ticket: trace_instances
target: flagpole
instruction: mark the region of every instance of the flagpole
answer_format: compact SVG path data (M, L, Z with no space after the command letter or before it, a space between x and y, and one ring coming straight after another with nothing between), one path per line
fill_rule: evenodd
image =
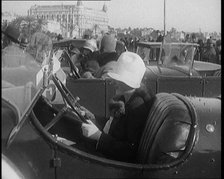
M165 38L166 28L166 0L164 0L164 36Z
M160 47L160 49L159 58L157 63L159 64L157 65L161 64L161 61L162 51L165 41L166 27L166 0L164 0L164 30L162 43Z

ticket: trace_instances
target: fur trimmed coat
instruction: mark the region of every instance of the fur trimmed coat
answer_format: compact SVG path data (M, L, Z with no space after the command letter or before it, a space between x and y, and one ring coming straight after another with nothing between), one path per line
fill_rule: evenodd
M111 102L110 109L112 112L114 109L114 117L110 126L108 134L103 132L98 142L97 147L97 151L101 153L111 159L128 162L136 162L136 156L138 149L138 147L142 132L144 128L148 115L150 109L154 99L151 95L147 93L146 89L141 87L135 90L131 95L128 101L125 101L124 95L119 97L120 98L115 99Z

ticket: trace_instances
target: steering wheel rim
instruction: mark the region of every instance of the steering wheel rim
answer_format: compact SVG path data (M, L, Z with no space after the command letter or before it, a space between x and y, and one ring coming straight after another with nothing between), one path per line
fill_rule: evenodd
M62 97L64 102L64 107L61 109L59 111L53 119L47 124L44 127L47 131L55 125L65 114L67 112L73 116L75 116L74 119L76 122L83 123L83 122L86 123L86 120L82 114L82 110L80 109L80 105L76 102L80 99L76 98L74 98L67 88L64 85L56 76L54 73L51 77L51 78L61 94ZM45 102L51 104L49 100L46 98L45 97Z
M74 112L75 112L76 116L77 114L78 116L82 122L86 122L86 120L83 116L81 112L82 112L81 108L80 108L81 106L77 103L79 99L78 97L74 98L70 91L67 88L57 77L54 73L52 76L52 79L54 83L60 92L62 96L63 100L65 100L66 103L69 108Z

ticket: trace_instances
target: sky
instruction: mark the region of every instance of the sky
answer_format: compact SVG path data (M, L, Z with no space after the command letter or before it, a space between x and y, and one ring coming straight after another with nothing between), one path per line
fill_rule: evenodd
M166 16L165 20L166 26L166 30L169 30L173 27L179 31L192 32L199 32L200 30L203 32L221 32L221 0L165 0L166 4ZM108 8L109 25L116 28L129 28L127 27L135 28L139 27L140 28L149 27L153 28L157 30L163 30L164 26L164 0L123 0L93 1L89 1L83 0L83 4L84 6L96 9L102 9L103 5L106 4ZM39 5L69 4L76 4L77 1L18 1L20 0L14 1L8 0L6 1L2 1L2 12L6 11L13 12L20 15L27 15L27 11L31 6L36 4Z

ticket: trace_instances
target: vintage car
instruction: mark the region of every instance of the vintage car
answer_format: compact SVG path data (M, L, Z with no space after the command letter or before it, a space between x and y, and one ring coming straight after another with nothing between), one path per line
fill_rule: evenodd
M96 122L99 127L103 127L108 116L108 110L107 105L113 93L112 85L110 80L94 79L73 79L63 84L63 73L58 66L55 68L56 60L54 56L54 63L50 63L46 66L38 70L27 66L8 68L2 68L2 177L6 179L17 178L37 179L70 178L221 178L221 96L213 97L189 97L174 93L157 93L155 101L150 109L148 118L144 129L142 135L137 155L137 163L130 163L109 159L105 156L99 155L90 151L84 146L86 139L81 135L80 128L80 124L86 120L82 115L80 111L80 105L82 105L94 113L96 117ZM58 93L60 93L61 101L55 103ZM51 91L58 90L57 96ZM76 94L81 94L79 102Z
M138 42L136 54L137 53L141 56L146 65L147 69L144 77L143 82L150 91L155 94L161 92L166 92L170 93L175 92L183 95L203 97L215 97L221 94L221 65L216 64L212 63L199 61L195 60L195 55L198 51L198 45L191 43L164 43L162 47L161 42ZM76 86L83 86L83 83L87 84L87 86L93 84L90 80L79 78L81 76L74 70L75 68L71 61L68 54L61 57L62 61L67 61L73 73L72 78L67 78L66 85L73 94L74 88L80 88ZM93 80L106 85L105 81L100 80ZM89 93L88 90L82 94L88 93L92 95L92 92ZM78 92L80 96L85 98L85 94L84 96ZM64 42L60 44L64 48ZM111 92L113 88L111 84L110 90ZM81 90L77 89L75 93ZM75 46L75 39L73 43ZM58 48L60 45L58 41ZM160 48L162 49L160 55ZM70 42L66 45L69 46Z
M162 42L139 42L137 45L137 49L136 53L140 55L144 61L147 67L147 71L144 80L147 85L150 85L151 89L156 93L161 92L176 92L181 94L186 95L205 97L214 97L221 94L221 65L216 64L212 63L199 61L195 59L196 55L194 55L198 53L198 44L188 43L180 43L174 42L168 43L164 43L162 47Z

